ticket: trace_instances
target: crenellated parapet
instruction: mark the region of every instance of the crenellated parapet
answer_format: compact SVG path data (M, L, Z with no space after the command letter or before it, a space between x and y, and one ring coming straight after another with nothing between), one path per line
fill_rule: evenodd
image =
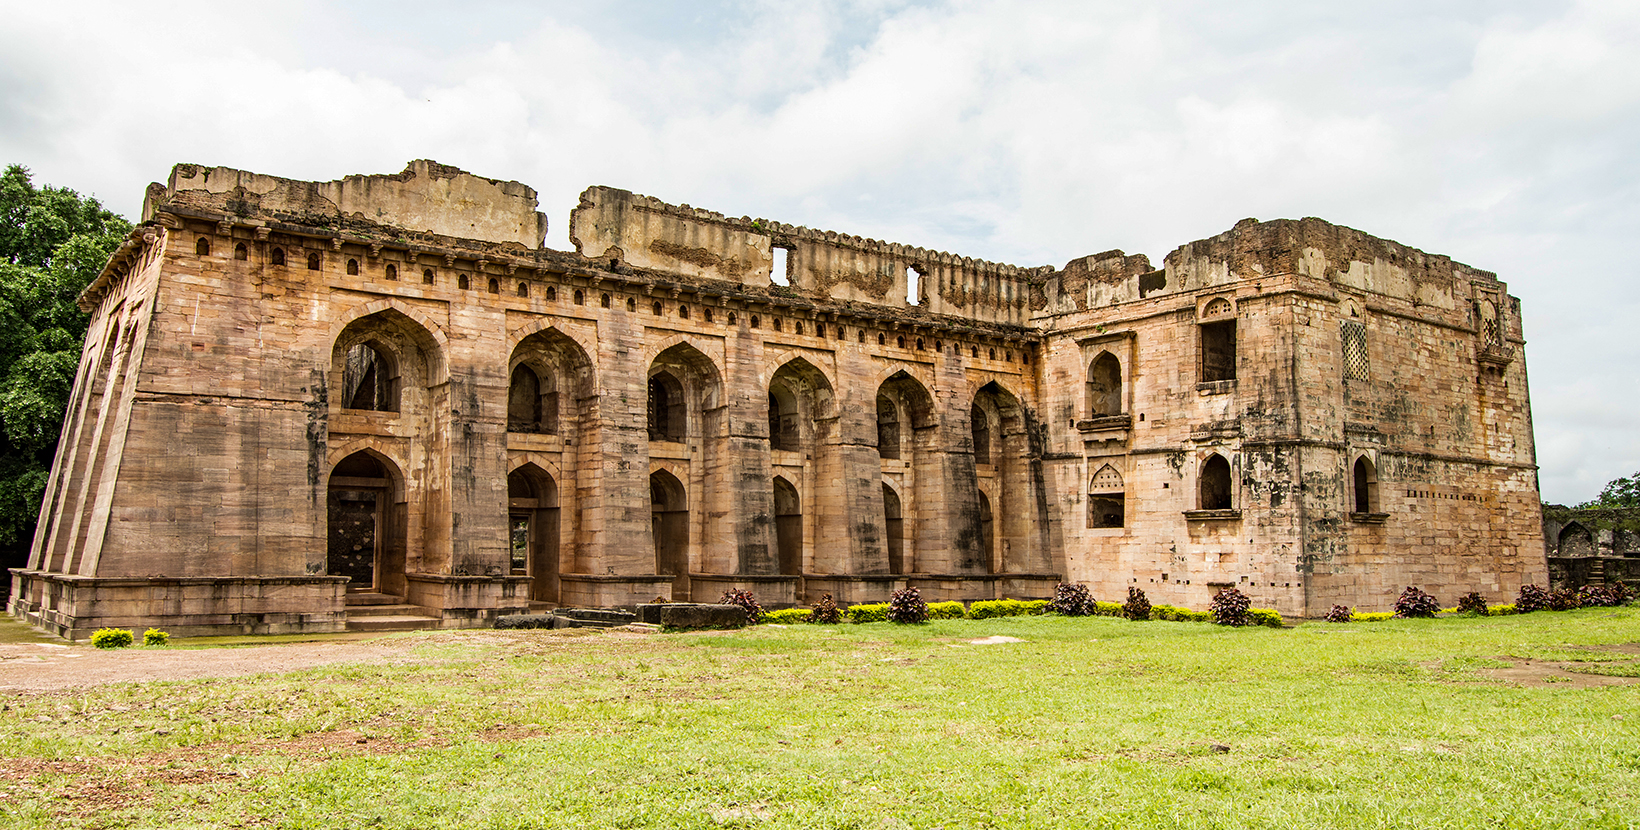
M930 313L965 317L984 322L1023 326L1028 320L1031 286L1055 271L1049 266L1030 268L982 260L924 248L751 217L734 218L688 205L674 205L641 194L600 186L586 189L571 219L570 235L579 252L590 259L610 258L638 267L734 282L753 288L771 288L815 299L903 308L915 307ZM787 251L785 273L774 274L776 248Z

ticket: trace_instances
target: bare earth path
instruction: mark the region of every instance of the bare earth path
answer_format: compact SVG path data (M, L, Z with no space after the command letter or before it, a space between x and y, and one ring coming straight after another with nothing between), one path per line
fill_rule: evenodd
M335 663L384 663L405 659L414 641L379 637L374 639L322 641L267 645L188 649L171 648L100 650L86 644L51 642L0 643L0 694L46 692L123 682L193 679L291 671Z

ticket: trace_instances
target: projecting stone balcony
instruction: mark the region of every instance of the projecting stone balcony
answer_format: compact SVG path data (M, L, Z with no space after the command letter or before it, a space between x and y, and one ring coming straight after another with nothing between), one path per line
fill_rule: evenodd
M1212 510L1192 510L1182 511L1187 521L1195 522L1218 521L1239 521L1242 516L1242 511L1238 509L1216 509Z
M1103 415L1077 421L1075 426L1084 435L1118 430L1125 431L1132 427L1132 414L1117 414L1115 415Z
M1197 391L1203 396L1233 393L1238 385L1235 379L1226 380L1199 382L1196 386Z

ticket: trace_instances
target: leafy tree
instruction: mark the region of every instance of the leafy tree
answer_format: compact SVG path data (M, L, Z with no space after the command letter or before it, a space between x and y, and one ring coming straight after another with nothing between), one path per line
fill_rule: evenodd
M1596 499L1577 505L1581 508L1611 508L1615 507L1632 508L1640 507L1640 471L1631 476L1619 478L1608 483Z
M89 318L76 307L76 298L97 274L132 227L127 220L103 208L99 202L65 188L34 186L28 168L10 164L0 176L0 549L7 567L24 566L75 374Z

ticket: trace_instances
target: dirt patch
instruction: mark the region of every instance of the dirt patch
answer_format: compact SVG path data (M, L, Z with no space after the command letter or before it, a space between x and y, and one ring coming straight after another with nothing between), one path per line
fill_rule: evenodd
M1499 656L1496 660L1511 663L1509 667L1480 670L1483 676L1510 682L1523 686L1536 686L1551 685L1567 688L1583 688L1619 685L1632 685L1640 682L1640 677L1625 677L1583 673L1568 670L1566 661L1543 661L1526 658ZM1640 653L1640 646L1630 644L1623 646L1613 646L1609 650Z

